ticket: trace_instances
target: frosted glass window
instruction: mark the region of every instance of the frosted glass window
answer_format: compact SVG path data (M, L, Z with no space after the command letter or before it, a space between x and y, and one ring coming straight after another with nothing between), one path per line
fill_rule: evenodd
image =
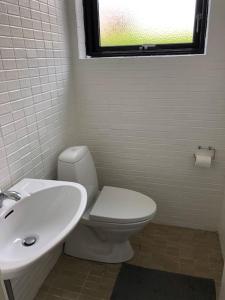
M206 37L208 17L209 0L83 0L86 50L88 57L112 57L139 56L201 54L205 53Z
M99 10L100 40L101 47L118 46L145 45L164 44L171 44L192 43L194 36L195 15L196 7L196 0L140 0L136 1L126 0L98 0Z

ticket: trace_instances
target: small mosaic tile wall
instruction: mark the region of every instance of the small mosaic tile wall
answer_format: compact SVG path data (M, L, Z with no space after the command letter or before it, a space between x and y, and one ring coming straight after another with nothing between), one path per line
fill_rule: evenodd
M67 35L65 8L65 1L55 0L1 0L0 5L0 171L0 188L8 187L23 177L53 177L56 169L56 159L59 152L65 147L67 130L68 88L70 57Z

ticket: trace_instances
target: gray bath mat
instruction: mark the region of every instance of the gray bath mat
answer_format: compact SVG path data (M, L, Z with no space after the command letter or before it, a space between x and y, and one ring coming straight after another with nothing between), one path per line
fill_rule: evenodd
M111 298L111 300L216 300L215 284L213 280L188 276L180 274L172 273L148 269L127 264L123 264L117 279Z

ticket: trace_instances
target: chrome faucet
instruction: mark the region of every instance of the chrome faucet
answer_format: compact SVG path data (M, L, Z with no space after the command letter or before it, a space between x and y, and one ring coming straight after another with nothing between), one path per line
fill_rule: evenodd
M16 201L22 200L21 199L22 197L20 193L15 191L10 191L2 192L0 189L0 208L2 207L3 203L4 200L6 199L10 199Z

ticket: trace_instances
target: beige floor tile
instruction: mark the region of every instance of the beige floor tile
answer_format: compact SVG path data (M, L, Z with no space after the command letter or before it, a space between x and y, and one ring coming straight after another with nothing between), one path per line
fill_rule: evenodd
M217 291L219 290L223 267L223 261L218 236L216 233L209 232L198 230L194 230L172 226L168 226L153 224L149 224L142 232L132 238L131 242L135 251L135 255L129 263L143 267L173 272L202 277L211 278L216 281ZM122 264L106 264L87 261L63 255L59 260L55 267L46 280L35 300L109 300L117 277Z

